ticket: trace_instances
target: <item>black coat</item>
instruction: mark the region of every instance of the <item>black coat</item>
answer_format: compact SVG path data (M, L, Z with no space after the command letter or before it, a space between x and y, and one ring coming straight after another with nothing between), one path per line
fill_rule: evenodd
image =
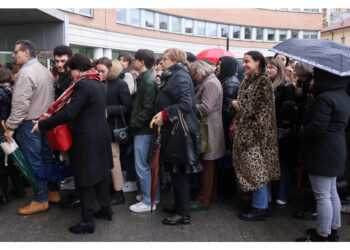
M60 97L63 92L68 89L72 81L71 76L70 78L70 73L66 71L62 72L64 73L58 73L58 79L59 80L55 81L55 100L59 97Z
M2 84L0 84L0 123L2 119L3 120L6 121L9 116L11 112L12 91ZM2 149L0 147L0 174L5 173L7 169L4 169L4 159L5 155ZM4 138L4 131L1 125L0 126L0 138Z
M111 132L116 128L120 128L125 127L123 117L127 126L128 117L130 113L131 109L132 101L129 90L128 86L125 81L118 77L108 81L107 86L107 112L108 116L107 120L109 124Z
M162 140L161 156L164 161L164 149L174 124L179 120L178 111L182 113L184 119L187 124L190 131L195 133L199 133L199 129L194 96L194 90L192 80L187 66L180 63L177 63L169 68L168 70L162 73L161 79L162 81L159 87L159 92L155 103L156 113L164 110L169 121L164 123L162 130ZM202 169L201 165L195 166L185 166L176 166L174 163L173 172L177 172L196 173L201 171Z
M346 87L349 82L349 77L342 78L315 68L314 71L314 79L315 83L313 91L314 95L314 99L307 108L304 115L304 128L299 134L299 138L303 152L302 165L309 174L321 176L337 176L343 174L345 169L346 151L346 147L344 135L344 131L350 117L350 99L346 91Z
M74 129L72 134L73 138L73 143L71 151L75 182L77 186L91 186L103 180L108 176L113 165L112 157L110 129L107 122L105 114L106 106L106 92L103 83L89 79L83 79L76 83L70 102L60 111L49 118L39 122L39 127L40 131L45 132L57 126L65 123L69 121L73 122Z

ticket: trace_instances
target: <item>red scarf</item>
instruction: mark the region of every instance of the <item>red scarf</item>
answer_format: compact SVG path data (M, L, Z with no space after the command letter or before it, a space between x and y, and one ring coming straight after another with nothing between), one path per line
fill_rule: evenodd
M91 69L89 70L81 73L77 75L77 76L72 82L68 89L64 92L62 94L47 110L40 118L40 120L48 118L59 111L62 107L70 102L70 97L73 92L75 84L81 80L84 79L93 79L98 81L102 81L102 79L99 74L95 69Z

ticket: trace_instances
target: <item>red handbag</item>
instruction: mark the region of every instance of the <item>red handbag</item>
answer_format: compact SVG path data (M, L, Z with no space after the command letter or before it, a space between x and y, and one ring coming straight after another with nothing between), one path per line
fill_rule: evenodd
M71 148L72 144L72 136L66 124L65 124L58 126L51 130L46 133L50 147L53 150L62 151L66 151Z

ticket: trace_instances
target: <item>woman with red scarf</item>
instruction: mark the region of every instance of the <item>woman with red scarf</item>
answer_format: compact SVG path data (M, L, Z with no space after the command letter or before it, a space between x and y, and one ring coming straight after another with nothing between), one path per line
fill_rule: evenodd
M87 57L79 54L74 54L65 64L66 70L70 72L70 75L73 80L71 85L48 110L41 118L40 121L34 121L35 125L32 131L46 132L61 124L71 121L73 125L72 138L73 138L72 151L72 162L76 188L80 197L82 210L82 221L76 225L69 228L70 232L78 234L83 233L93 233L95 226L94 217L108 220L112 220L112 211L110 207L110 196L108 190L108 177L113 166L109 126L106 119L106 92L98 72L92 68L92 65ZM95 195L101 207L99 211L94 213L94 203Z

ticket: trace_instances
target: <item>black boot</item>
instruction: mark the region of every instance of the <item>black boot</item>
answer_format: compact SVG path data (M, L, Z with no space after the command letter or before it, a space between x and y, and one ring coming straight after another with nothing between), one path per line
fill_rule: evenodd
M251 207L249 211L243 212L242 211L239 215L239 219L247 221L261 221L266 220L267 214L267 209L259 209L252 207Z
M121 191L114 191L112 195L111 194L111 198L110 205L120 205L125 204L125 199L124 195L123 190L119 190Z
M331 229L331 233L332 234L328 235L328 241L331 242L335 242L339 241L339 239L338 230ZM312 228L310 229L308 229L306 233L309 236L311 236L315 234L316 233L316 229Z
M77 224L69 228L69 230L71 233L78 234L89 233L93 233L95 228L95 223L96 222L92 221L88 223L86 223L82 221Z
M21 198L25 197L25 193L26 194L24 189L24 185L19 174L18 170L16 169L12 169L9 174L9 176L11 180L13 189L12 190L13 194L18 197Z
M102 208L97 212L94 213L94 217L98 219L104 219L110 221L112 221L113 213L113 212L110 207L106 208Z
M297 242L327 242L329 237L324 237L320 235L315 231L317 230L308 230L308 232L307 237L304 237L296 239Z
M0 177L0 205L7 205L9 203L8 194L8 175L6 174L1 174Z

